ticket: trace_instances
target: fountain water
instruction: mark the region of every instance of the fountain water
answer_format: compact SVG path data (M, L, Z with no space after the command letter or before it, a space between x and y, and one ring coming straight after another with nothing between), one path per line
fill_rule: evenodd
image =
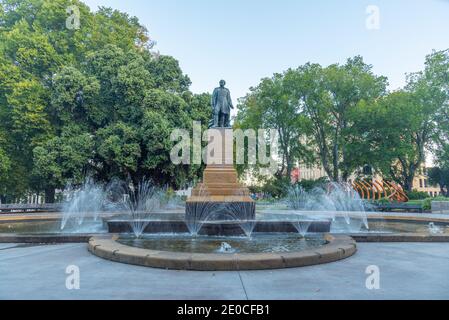
M161 209L168 211L172 210L173 211L185 211L185 200L183 200L181 196L178 196L175 192L170 189L166 187L161 189L160 189L159 193L161 194L160 203L161 201Z
M199 185L199 195L194 203L186 207L186 215L185 222L191 234L197 236L204 224L213 221L217 223L228 222L234 222L238 224L247 237L251 237L256 224L253 214L255 211L255 203L253 202L232 201L224 202L215 202L211 201L206 185ZM237 199L243 196L239 193L235 195Z
M255 212L255 206L256 206L255 202L243 202L239 201L237 202L229 202L224 204L224 208L223 212L227 213L231 219L239 223L239 225L247 237L251 238L253 232L256 225L256 221L253 217L253 213ZM243 197L245 193L237 191L236 197Z
M222 242L220 247L218 251L216 252L221 253L225 253L229 254L231 253L235 253L235 249L233 249L233 248L230 244L226 242Z
M325 186L315 188L309 192L305 191L301 186L291 186L286 199L287 204L292 210L299 211L304 218L292 223L297 228L299 232L304 232L304 228L307 227L307 222L302 220L310 218L329 218L333 220L332 227L334 232L356 232L360 231L362 227L369 229L368 221L365 208L365 204L356 191L346 184L329 183Z
M293 221L292 224L298 232L300 234L304 237L306 236L310 227L312 223L312 221L298 219L297 221Z
M201 201L198 201L189 206L186 207L186 217L185 222L188 228L191 235L197 236L205 222L207 222L211 216L216 213L220 208L220 204L209 201L209 193L207 189L204 185L200 185L199 190L199 194L198 198Z
M121 188L118 189L124 198L122 205L126 213L130 218L129 223L136 238L140 238L151 221L151 215L161 208L161 199L163 195L161 191L154 186L150 181L142 179L137 185L129 182L121 184Z
M106 193L102 187L94 182L89 178L79 189L75 189L70 186L65 190L68 193L67 200L63 205L63 215L60 228L61 230L65 230L69 225L72 226L72 221L76 228L80 229L86 218L91 218L95 221L97 221L99 215L107 201Z
M442 234L444 233L442 229L443 228L441 228L437 226L436 226L434 222L430 222L428 226L429 232L429 233L434 235L438 234Z

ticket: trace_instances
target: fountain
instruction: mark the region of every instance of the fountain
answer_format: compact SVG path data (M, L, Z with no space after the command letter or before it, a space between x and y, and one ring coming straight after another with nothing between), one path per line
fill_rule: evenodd
M299 221L293 222L299 232L303 232L304 227L307 226L307 219L322 218L327 218L332 220L332 232L358 232L363 228L369 231L369 226L364 202L360 197L357 192L347 185L334 183L329 183L326 185L315 188L309 192L305 191L302 187L297 185L290 187L287 197L285 200L289 208L293 210L300 217Z
M142 190L124 193L130 195L126 209L130 214L127 220L113 220L108 223L110 232L123 234L114 240L92 239L88 249L96 255L109 259L149 266L156 266L177 269L206 270L231 270L280 268L324 263L343 259L355 253L356 249L355 243L348 237L342 236L335 237L323 234L330 231L330 219L317 217L304 219L297 214L295 221L287 220L267 221L263 219L257 219L255 201L250 198L248 189L237 182L237 173L232 164L226 164L233 156L233 152L226 149L221 157L222 163L208 165L204 172L203 182L199 184L193 189L191 197L186 202L184 220L150 220L155 208L147 205L148 199L155 199L154 192L148 192L148 187L145 183ZM131 224L134 235L131 239L126 233L125 224ZM224 128L217 130L225 140L229 135ZM309 229L319 234L312 238L305 238ZM163 229L167 234L160 234ZM130 250L139 256L134 256Z
M216 138L221 139L223 152L215 157L215 151L206 154L206 166L202 182L195 187L185 203L169 194L168 190L156 188L150 180L126 181L114 180L104 187L90 179L78 189L70 189L60 222L54 215L51 221L35 219L31 223L15 222L0 223L0 232L21 233L29 238L18 237L21 242L36 241L35 235L42 231L53 230L53 223L57 220L59 231L82 232L87 221L106 223L109 234L89 234L82 239L89 239L88 250L98 256L109 260L157 268L191 270L247 270L298 267L333 262L352 256L358 250L352 234L370 230L366 210L366 205L350 185L332 183L307 191L298 186L293 186L289 191L285 202L290 210L269 209L256 211L256 205L247 188L239 183L237 173L233 165L233 131L227 128L215 128ZM440 221L433 222L417 220L415 224L393 221L381 226L373 233L377 241L389 227L393 240L403 240L402 231L421 235L409 237L414 241L421 239L432 241L436 238L445 240L449 229ZM55 237L51 234L38 239L53 243L61 239L79 240L65 234Z
M306 236L310 227L312 223L312 221L310 221L298 219L297 221L293 221L292 223L295 228L298 232L300 234L304 237Z
M136 238L140 238L151 221L150 218L161 206L161 194L157 188L155 188L151 182L143 179L137 184L137 186L129 182L124 184L123 183L122 194L124 194L124 200L123 204L125 211L129 216L129 223Z
M65 189L68 195L66 201L63 205L63 215L61 221L60 228L63 232L70 228L76 230L79 232L87 230L83 226L86 219L94 220L92 222L97 222L100 214L107 201L106 193L102 187L98 184L94 183L92 179L87 179L85 183L78 189L76 189L71 186Z
M216 252L221 253L225 253L229 254L231 253L235 253L235 251L232 246L228 243L226 242L222 242L220 247L218 251Z
M185 221L191 235L197 236L203 226L209 219L213 215L219 210L220 204L213 202L208 201L210 195L205 185L200 185L197 191L198 192L198 196L197 200L186 207Z
M429 228L429 233L436 235L437 234L443 234L443 231L441 227L436 226L434 222L430 222L432 223L429 223L428 230Z
M255 210L256 210L255 206L255 202L246 203L238 202L230 202L225 204L225 211L230 213L233 218L238 223L245 234L250 239L253 233L253 232L256 225L256 221L254 215Z

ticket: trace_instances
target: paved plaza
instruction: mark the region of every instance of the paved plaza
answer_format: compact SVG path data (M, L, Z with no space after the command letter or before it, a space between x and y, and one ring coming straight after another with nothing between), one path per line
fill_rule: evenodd
M38 245L0 244L0 299L208 299L248 299L252 300L265 299L449 299L449 244L438 243L358 243L359 252L347 260L324 265L302 268L267 271L215 272L196 272L161 270L110 262L91 255L86 248L86 244L74 244L45 246ZM80 290L70 290L66 289L66 268L71 265L79 266L80 273ZM380 290L370 290L366 289L366 268L373 265L378 266L380 270Z

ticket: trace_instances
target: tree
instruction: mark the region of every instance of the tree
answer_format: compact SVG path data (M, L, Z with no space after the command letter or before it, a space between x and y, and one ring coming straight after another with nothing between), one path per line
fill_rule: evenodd
M435 52L426 58L426 69L422 72L414 73L409 76L407 86L402 90L396 91L369 104L365 103L360 105L353 116L359 118L356 129L356 139L351 141L353 148L366 156L366 162L374 168L385 177L392 179L403 186L408 191L412 191L414 178L421 169L425 161L427 152L432 150L444 158L445 142L444 115L447 111L448 92L447 88L448 84L447 80L449 63L447 52Z
M308 121L300 112L298 106L293 100L292 92L290 87L286 85L284 74L276 74L271 78L264 78L256 88L252 88L250 93L239 103L239 112L236 119L235 127L243 130L250 129L257 131L260 129L274 129L278 132L280 155L280 167L276 175L279 179L283 176L290 177L295 164L301 159L305 160L307 155L305 143L300 138L308 131Z
M11 161L5 151L2 147L3 142L2 144L3 139L0 134L0 195L4 195L6 192L5 187L7 184L8 177L11 169ZM4 201L4 199L0 198L0 202Z
M385 94L387 79L381 76L377 76L372 73L372 66L365 64L360 56L349 59L346 64L341 66L337 64L324 68L316 64L307 64L295 70L289 70L286 75L289 86L293 88L296 106L311 122L311 138L323 166L327 174L332 181L346 181L355 168L365 165L363 157L359 157L352 149L351 138L354 134L353 128L358 119L351 116L354 109L361 103L374 101Z
M441 141L440 137L444 136L440 130L445 127L441 124L442 116L448 111L449 59L448 51L443 52L435 52L426 57L425 70L409 76L408 83L405 89L408 95L407 102L407 106L403 106L401 116L409 121L402 127L409 146L402 148L403 153L398 155L398 165L393 165L391 170L393 178L402 184L407 190L411 190L414 177L416 173L421 167L425 160L426 151L430 151L437 141Z
M33 157L34 167L32 173L32 178L35 182L34 187L35 192L45 191L46 199L47 204L54 202L54 189L64 189L69 181L74 185L82 184L89 175L89 170L91 165L90 161L92 157L94 142L92 136L76 126L63 128L61 136L57 136L47 141L44 145L34 148L33 153Z
M439 185L441 189L441 194L447 197L449 197L449 169L448 167L438 168L440 167L436 167L429 169L428 173L429 181L432 185Z
M147 29L134 17L110 8L100 8L95 14L79 0L0 0L0 133L0 194L14 200L31 191L45 191L47 201L53 201L55 189L62 189L68 183L79 184L88 175L105 182L115 176L136 181L144 177L153 178L156 183L180 186L200 175L200 166L175 167L168 162L171 147L170 134L174 128L190 129L192 120L202 120L206 126L210 111L208 95L195 95L189 92L190 79L182 71L176 58L161 55L156 56L150 51L155 43L149 38ZM66 28L67 13L66 8L73 5L79 7L81 29Z
M431 84L433 89L432 93L440 106L436 117L437 127L437 133L434 142L433 150L437 162L440 167L449 167L449 49L442 51L433 53L429 58L430 61L426 70L426 77Z

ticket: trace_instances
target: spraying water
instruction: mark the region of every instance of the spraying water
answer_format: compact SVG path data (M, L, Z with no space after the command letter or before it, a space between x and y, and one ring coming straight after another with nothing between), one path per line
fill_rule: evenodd
M130 218L129 223L136 238L140 238L145 231L145 230L151 222L150 217L161 208L161 200L164 194L158 189L148 180L143 179L136 185L129 182L120 184L122 186L118 189L123 197L122 205L126 213Z
M304 237L306 236L310 227L312 223L312 221L302 220L298 219L298 220L292 222L292 224L298 232L300 234Z
M215 214L219 208L219 204L209 201L209 193L207 189L208 188L201 184L199 191L198 199L202 201L197 201L187 206L186 207L186 217L185 221L191 235L193 236L197 236L203 225L210 219L211 215Z
M70 186L68 187L66 191L68 195L66 201L63 205L63 215L60 228L61 230L65 230L69 225L80 230L87 217L95 222L96 222L101 212L107 201L106 193L101 186L95 183L89 178L80 188L76 189Z
M332 219L332 232L358 232L364 227L369 230L368 220L366 213L365 205L359 194L348 185L344 184L330 183L324 186L315 188L309 192L305 191L302 187L297 185L290 188L286 200L287 205L292 209L301 213L298 217L298 220L293 222L299 233L304 233L307 226L305 219L324 218Z
M224 211L231 219L236 221L239 223L240 227L248 238L251 238L253 232L256 225L256 220L253 219L253 214L255 211L255 206L256 206L255 202L244 202L240 200L239 201L233 202L224 203L223 213ZM242 191L237 191L236 195L238 199L242 199L245 195Z

